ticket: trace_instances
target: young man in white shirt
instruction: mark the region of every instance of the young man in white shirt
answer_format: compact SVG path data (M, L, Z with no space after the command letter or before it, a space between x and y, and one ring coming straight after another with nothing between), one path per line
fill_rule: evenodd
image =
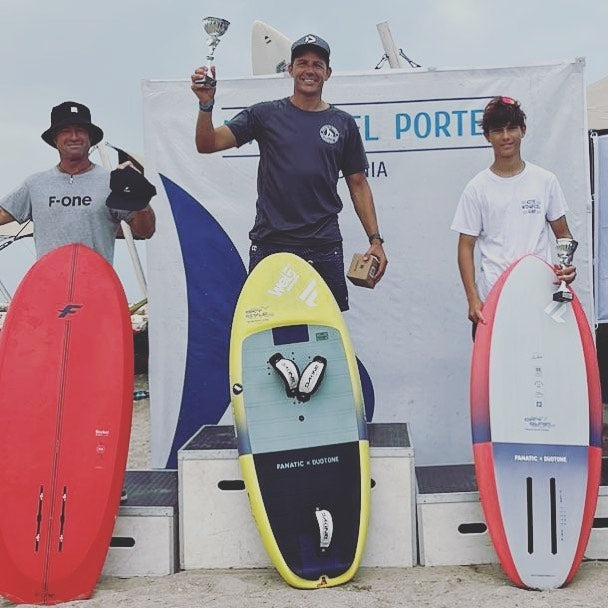
M572 238L566 219L567 205L561 188L554 174L536 165L522 160L520 148L526 132L525 115L518 102L510 97L495 97L486 105L481 124L484 135L493 148L494 160L491 166L477 174L466 186L460 198L451 228L460 233L458 245L458 264L468 303L468 318L473 322L473 333L478 322L484 323L483 303L494 283L506 268L526 254L534 254L551 262L550 229L557 238ZM573 266L563 267L555 265L556 282L571 283L577 274ZM475 270L474 249L477 244L480 252L480 268L477 277Z

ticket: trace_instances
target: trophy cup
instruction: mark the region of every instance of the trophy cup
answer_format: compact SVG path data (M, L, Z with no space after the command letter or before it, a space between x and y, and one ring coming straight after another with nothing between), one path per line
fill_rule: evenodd
M572 262L574 253L578 245L576 240L569 238L558 238L556 241L556 251L558 259L562 267L570 266ZM573 300L573 295L567 288L565 281L562 281L558 290L553 295L553 300L557 302L569 302Z
M216 81L211 75L211 68L214 58L214 52L220 41L220 37L226 32L231 22L224 19L216 17L205 17L203 20L203 26L209 37L206 42L209 49L207 56L207 64L208 72L204 79L197 80L195 84L203 84L211 88L216 87Z

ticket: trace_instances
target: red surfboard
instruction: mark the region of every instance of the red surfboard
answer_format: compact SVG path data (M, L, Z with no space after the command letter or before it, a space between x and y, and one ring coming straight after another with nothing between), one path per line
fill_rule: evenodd
M475 467L481 502L496 553L507 575L517 586L536 589L558 588L570 582L578 569L590 534L598 493L601 464L602 403L597 360L593 339L583 308L574 294L572 302L553 302L555 274L551 266L539 258L529 255L510 266L501 276L486 299L483 311L487 323L478 325L473 352L471 382L471 415Z
M16 603L52 604L89 597L101 573L119 506L128 450L132 414L133 370L132 332L127 302L120 282L110 264L92 249L77 244L61 247L45 255L30 269L17 289L0 335L0 503L0 594Z

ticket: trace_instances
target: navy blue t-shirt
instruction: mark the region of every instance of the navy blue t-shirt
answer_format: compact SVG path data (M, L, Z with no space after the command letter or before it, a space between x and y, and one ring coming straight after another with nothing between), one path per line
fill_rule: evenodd
M343 206L337 191L337 182L340 171L345 176L364 171L368 165L358 128L351 115L333 106L321 112L304 111L294 106L289 98L256 104L242 111L226 123L235 137L238 147L253 140L258 142L260 157L258 172L258 195L254 225L249 235L252 241L282 244L314 245L341 241L337 217Z

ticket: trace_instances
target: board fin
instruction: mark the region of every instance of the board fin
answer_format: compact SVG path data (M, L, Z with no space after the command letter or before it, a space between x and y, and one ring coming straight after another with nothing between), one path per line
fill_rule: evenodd
M327 363L327 359L317 355L313 359L304 369L301 374L298 384L297 392L298 399L301 401L308 401L310 398L318 389L324 376Z
M316 507L315 510L315 514L319 530L319 549L322 554L330 548L333 534L333 518L329 510Z
M67 490L67 486L64 486L61 496L61 511L59 520L60 524L59 536L58 541L58 550L60 553L63 549L65 524L66 514L66 505L68 496Z
M38 552L40 547L41 533L42 518L44 498L44 487L42 484L39 489L38 507L37 511L36 520L35 547L35 552Z
M276 353L271 356L268 362L277 372L283 381L285 386L286 392L289 397L295 397L298 390L298 385L300 378L299 370L295 362L290 359L286 358L280 353Z

